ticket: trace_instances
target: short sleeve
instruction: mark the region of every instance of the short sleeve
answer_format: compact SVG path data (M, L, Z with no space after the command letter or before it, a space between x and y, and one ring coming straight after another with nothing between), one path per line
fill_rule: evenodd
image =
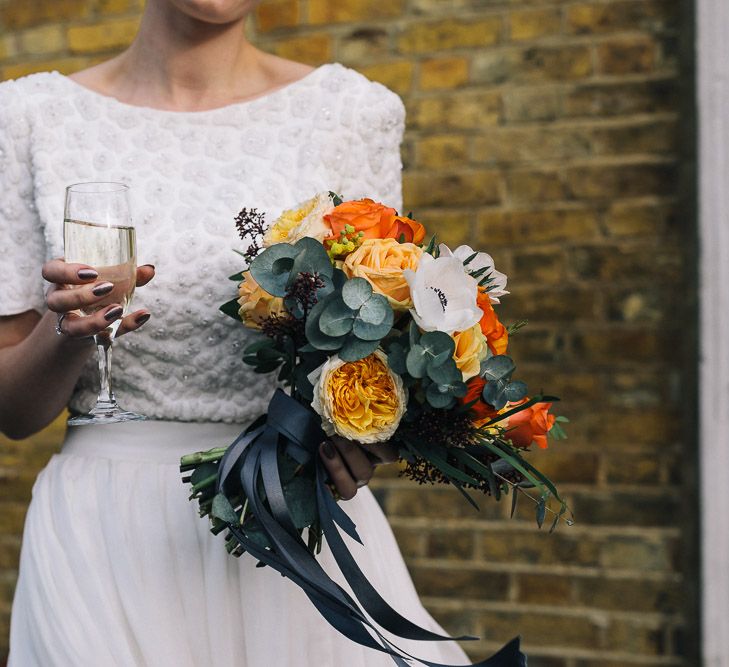
M357 99L353 122L354 144L348 148L349 153L341 193L347 199L369 197L402 211L402 163L400 150L405 126L405 108L399 96L381 84L369 81L363 78L362 91Z
M16 81L0 82L0 237L2 241L0 256L0 316L17 314L30 310L44 311L44 290L41 267L45 257L45 244L40 220L34 205L30 152L30 125L20 83Z

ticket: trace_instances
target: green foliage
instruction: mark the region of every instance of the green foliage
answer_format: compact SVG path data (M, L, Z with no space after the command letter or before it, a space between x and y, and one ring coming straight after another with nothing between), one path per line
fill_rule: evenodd
M315 349L332 353L337 352L344 361L355 361L369 355L379 347L381 340L390 333L394 320L394 313L386 297L373 292L371 285L366 280L359 278L348 279L340 288L333 286L333 290L317 303L309 314L305 327L305 334L310 345Z
M220 311L239 322L241 322L240 318L239 313L240 306L237 298L233 298L219 307Z
M273 245L265 249L251 262L250 269L252 277L265 291L274 296L285 297L289 289L298 275L303 272L315 274L332 280L334 269L323 245L313 238L305 237L293 244L281 243Z
M506 355L495 355L485 361L482 368L482 375L486 381L483 391L483 399L497 410L501 410L508 402L515 402L524 398L527 393L527 385L520 381L513 381L511 378L516 367L512 359Z

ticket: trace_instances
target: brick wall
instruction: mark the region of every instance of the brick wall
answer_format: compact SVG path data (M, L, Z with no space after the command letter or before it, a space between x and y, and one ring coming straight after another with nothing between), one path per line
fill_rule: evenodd
M522 633L533 667L610 667L696 664L694 437L689 418L693 401L693 217L691 213L691 104L690 63L679 54L691 42L690 3L661 0L263 0L255 21L256 40L264 49L315 64L338 59L401 93L409 111L404 153L406 206L450 243L467 242L492 252L499 268L509 274L512 296L504 300L504 320L528 317L532 324L512 339L521 376L564 397L561 411L572 417L569 440L533 457L561 486L576 514L577 524L550 535L535 528L532 511L523 503L514 520L507 520L508 506L485 502L477 515L451 489L420 490L387 475L374 486L388 513L425 603L452 633L475 633L485 640L468 646L474 657L482 656L515 634ZM3 79L50 68L70 73L114 52L133 37L141 0L0 0L0 65ZM58 425L25 443L1 444L0 553L2 631L6 630L23 513L33 475L56 446L62 428Z

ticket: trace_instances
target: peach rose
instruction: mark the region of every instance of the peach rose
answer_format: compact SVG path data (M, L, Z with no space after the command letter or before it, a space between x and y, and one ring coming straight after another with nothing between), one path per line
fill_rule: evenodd
M487 355L487 343L486 339L482 333L478 323L468 329L453 334L455 345L454 359L458 368L462 371L464 381L468 381L471 378L478 375L480 371L480 363Z
M480 321L480 327L483 334L487 340L489 348L494 355L506 354L508 344L508 332L499 319L494 309L489 296L485 290L479 290L477 298L477 304L481 308L483 315Z
M542 449L547 448L547 434L555 422L555 416L548 413L553 403L538 403L509 417L508 422L508 428L505 435L515 447L527 448L534 442ZM521 401L510 404L509 409L527 402L527 397Z
M395 311L405 311L413 306L409 286L403 275L405 269L415 270L423 252L421 248L411 243L400 243L391 237L386 239L365 239L358 248L347 256L342 265L342 269L349 278L358 277L365 279L371 284L374 291L385 296Z
M273 296L261 288L248 271L243 274L244 279L239 286L239 316L246 326L253 329L261 329L261 322L272 315L281 315L286 312L282 298Z

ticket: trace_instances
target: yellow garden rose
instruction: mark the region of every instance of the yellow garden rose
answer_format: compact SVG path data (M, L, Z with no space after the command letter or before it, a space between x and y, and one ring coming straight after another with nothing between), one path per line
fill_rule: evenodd
M404 311L413 307L409 286L403 275L405 269L416 270L423 251L420 247L411 243L401 243L391 238L384 239L365 239L360 247L346 257L341 268L349 278L358 277L365 279L372 285L374 291L385 296L395 311Z
M244 280L239 284L239 317L248 328L260 329L263 320L272 315L282 315L285 311L283 299L279 297L274 297L260 287L249 272L245 272L243 276Z
M379 350L356 362L344 362L336 355L332 357L321 367L319 378L315 385L312 407L322 418L322 427L328 435L339 435L347 439L369 444L387 441L396 431L407 405L407 394L400 377L389 369L385 353Z
M454 359L458 368L462 372L464 381L468 381L469 379L478 375L480 371L480 363L488 355L488 346L487 341L481 330L480 324L478 323L468 329L453 334L455 345Z
M311 237L321 242L333 233L331 227L323 217L334 209L329 193L319 193L314 197L300 204L296 207L285 211L272 224L266 232L263 239L263 243L266 247L279 243L294 243L304 237Z

